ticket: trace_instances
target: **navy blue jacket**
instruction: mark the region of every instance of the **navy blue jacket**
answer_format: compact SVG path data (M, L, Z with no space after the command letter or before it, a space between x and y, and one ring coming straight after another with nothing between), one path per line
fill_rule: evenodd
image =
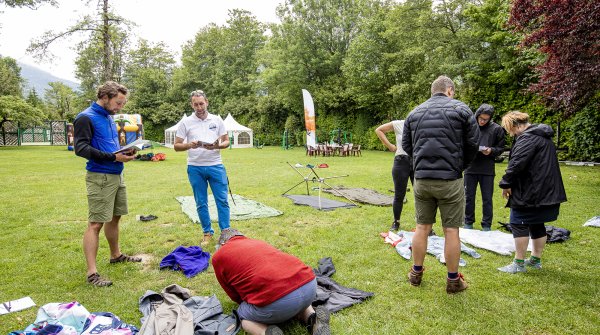
M479 129L473 114L465 103L448 97L441 93L436 93L432 97L409 113L405 121L402 142L403 149L411 156L414 170L414 178L419 179L431 179L454 180L462 178L462 172L473 160L478 149Z
M95 102L91 106L76 116L74 123L74 135L75 153L79 156L88 159L86 169L91 172L111 174L121 174L124 167L123 162L115 162L116 156L112 153L120 149L120 145L116 125L109 112Z

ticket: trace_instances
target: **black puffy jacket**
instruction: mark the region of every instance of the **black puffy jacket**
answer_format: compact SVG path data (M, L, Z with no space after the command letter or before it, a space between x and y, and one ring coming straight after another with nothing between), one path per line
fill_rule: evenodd
M554 205L567 201L566 194L564 187L554 144L551 139L554 133L550 126L543 124L532 124L522 134L516 137L510 152L508 167L499 184L502 189L511 188L511 194L507 207L514 208L533 208L541 206Z
M402 142L403 149L411 156L414 170L414 177L418 179L436 179L453 180L461 178L463 170L470 164L478 150L479 130L478 125L471 110L462 102L448 97L441 93L437 93L410 112L405 121Z

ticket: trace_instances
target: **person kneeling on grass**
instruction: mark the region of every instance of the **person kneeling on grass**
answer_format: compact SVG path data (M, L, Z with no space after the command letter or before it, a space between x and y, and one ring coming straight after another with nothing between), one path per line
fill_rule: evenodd
M313 309L311 303L316 299L316 278L311 268L294 256L285 253L262 241L248 238L235 229L231 228L222 232L217 245L217 250L213 256L212 263L218 281L229 297L239 305L238 314L242 322L242 327L247 333L255 335L283 334L282 330L275 325L296 318L307 324L308 331L312 334L326 335L330 334L329 321L329 312L323 305Z

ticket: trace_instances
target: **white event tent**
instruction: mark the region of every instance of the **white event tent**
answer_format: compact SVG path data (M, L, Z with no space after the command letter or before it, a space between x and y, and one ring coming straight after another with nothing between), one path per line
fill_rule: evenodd
M253 132L251 129L240 124L229 114L228 115L223 122L231 140L231 148L251 148L253 145ZM180 124L187 116L184 114L179 122L175 125L166 129L165 132L165 146L172 148L174 144L177 130Z
M233 148L251 148L253 145L253 130L240 124L234 119L230 112L224 120L225 127L232 141L231 146Z
M175 141L176 133L179 126L183 120L187 117L185 112L179 122L175 125L166 129L165 130L165 146L171 148L173 148Z

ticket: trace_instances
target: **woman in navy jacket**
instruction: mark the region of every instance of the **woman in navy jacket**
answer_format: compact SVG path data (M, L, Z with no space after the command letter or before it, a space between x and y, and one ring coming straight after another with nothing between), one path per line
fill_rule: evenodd
M510 221L516 249L515 258L511 264L497 269L503 272L511 273L526 272L526 267L533 269L541 269L541 257L546 241L545 223L557 220L561 203L567 200L555 148L552 139L554 132L550 126L543 124L530 124L528 114L513 110L502 117L502 125L507 132L516 138L510 153L508 166L506 172L498 185L503 189L502 196L508 200L507 207L511 207ZM525 260L525 253L531 237L533 248L530 259Z

